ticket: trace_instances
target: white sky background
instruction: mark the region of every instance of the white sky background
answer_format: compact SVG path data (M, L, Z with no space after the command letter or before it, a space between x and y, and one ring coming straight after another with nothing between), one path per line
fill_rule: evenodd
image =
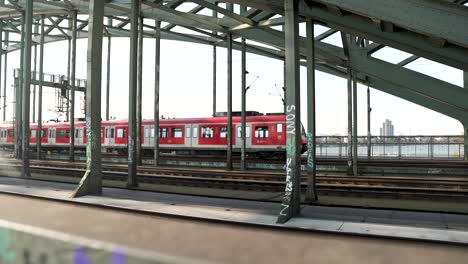
M166 117L206 117L212 114L212 46L162 40L161 55L161 77L160 114ZM385 119L392 120L397 134L414 135L448 135L461 134L464 128L458 121L417 105L379 91L371 89L372 123L372 134L377 135ZM281 99L283 80L283 62L251 54L247 54L247 70L251 73L247 77L247 85L251 84L257 75L258 79L247 93L247 110L265 112L282 112L283 108ZM317 133L321 135L339 134L344 136L347 125L347 83L345 79L316 71ZM129 38L114 38L112 42L110 115L119 119L127 119L128 115ZM144 45L143 101L143 119L153 119L154 81L154 54L155 40L145 38ZM419 59L408 65L409 68L460 86L464 84L462 71L423 59ZM67 74L67 41L45 44L44 73ZM217 111L226 111L227 100L226 95L226 50L218 47ZM233 57L233 111L240 111L241 103L241 75L240 52L234 50ZM13 69L19 67L19 52L11 52L8 57L7 121L12 119ZM358 134L364 136L367 132L366 87L358 85ZM86 67L87 39L80 39L77 43L77 69L76 76L81 79L86 77ZM54 119L58 116L53 110L55 89L44 87L44 120ZM411 55L386 47L373 56L395 63ZM306 69L301 67L301 118L306 128ZM102 105L102 117L105 117L106 63L107 55L107 37L103 44ZM341 38L336 34L328 38L325 42L340 46ZM79 102L76 108L76 117L83 117L80 108L83 102ZM316 26L316 34L323 32L324 28ZM77 93L76 99L82 98L81 93Z

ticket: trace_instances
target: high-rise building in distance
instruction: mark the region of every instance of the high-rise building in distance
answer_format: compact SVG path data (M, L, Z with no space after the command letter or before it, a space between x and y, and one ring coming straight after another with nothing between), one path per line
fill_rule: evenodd
M392 121L388 119L387 118L383 124L382 128L380 128L380 136L394 136L394 126L392 125Z

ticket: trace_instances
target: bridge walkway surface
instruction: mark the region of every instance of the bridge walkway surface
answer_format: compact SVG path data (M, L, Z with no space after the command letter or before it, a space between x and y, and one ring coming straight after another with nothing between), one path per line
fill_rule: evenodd
M306 263L313 259L315 263L415 263L468 263L468 215L338 207L304 206L301 217L294 218L285 225L275 225L279 204L275 203L236 200L105 188L103 196L89 196L73 199L68 198L75 185L9 178L0 178L0 223L15 223L96 241L102 241L145 252L156 252L165 256L175 256L185 260L207 261L213 263Z

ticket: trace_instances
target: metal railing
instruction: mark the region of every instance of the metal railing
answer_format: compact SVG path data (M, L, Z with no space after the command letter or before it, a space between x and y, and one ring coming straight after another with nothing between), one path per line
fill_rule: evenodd
M370 144L370 158L416 159L464 159L464 140L463 136L400 136L382 137L372 136ZM323 158L347 158L348 140L346 136L318 136L316 139L317 144L316 149L317 156ZM369 145L367 136L358 137L358 158L364 158L368 157L368 149Z

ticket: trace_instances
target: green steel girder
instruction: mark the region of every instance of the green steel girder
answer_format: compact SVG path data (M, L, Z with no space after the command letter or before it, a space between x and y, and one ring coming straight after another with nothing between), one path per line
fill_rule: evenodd
M461 69L468 70L468 32L466 29L455 32L452 32L453 38L448 38L449 41L456 40L458 41L446 43L441 47L438 46L428 37L439 38L447 35L437 35L440 26L437 21L444 20L446 15L445 11L440 13L435 12L434 17L427 17L424 19L419 15L414 15L415 19L422 19L424 22L424 27L427 31L410 31L411 26L402 25L402 29L394 30L394 32L385 32L379 29L375 21L376 16L365 16L366 12L358 13L337 13L335 9L325 6L315 5L319 2L325 2L329 0L319 0L315 1L309 0L307 2L301 1L299 5L299 11L300 15L312 18L316 21L324 24L331 28L346 32L383 44L423 57L448 65ZM284 13L282 5L282 1L278 0L225 0L280 14ZM432 7L440 5L442 10L449 4L451 10L455 10L456 21L461 23L454 26L456 28L462 28L468 26L468 8L456 4L439 2L439 4L433 3ZM422 2L419 0L397 0L403 3L399 12L404 16L403 11L405 6L414 4L413 2ZM365 2L373 5L375 2L362 0L352 1L348 1L332 0L338 2L345 2L350 5L355 2ZM393 3L393 1L378 0L377 2L386 2ZM451 28L453 25L444 24L446 28ZM426 2L438 2L436 1L423 1ZM421 6L421 10L426 10ZM396 24L400 26L401 22ZM395 21L387 21L392 23ZM433 32L430 28L434 28Z

